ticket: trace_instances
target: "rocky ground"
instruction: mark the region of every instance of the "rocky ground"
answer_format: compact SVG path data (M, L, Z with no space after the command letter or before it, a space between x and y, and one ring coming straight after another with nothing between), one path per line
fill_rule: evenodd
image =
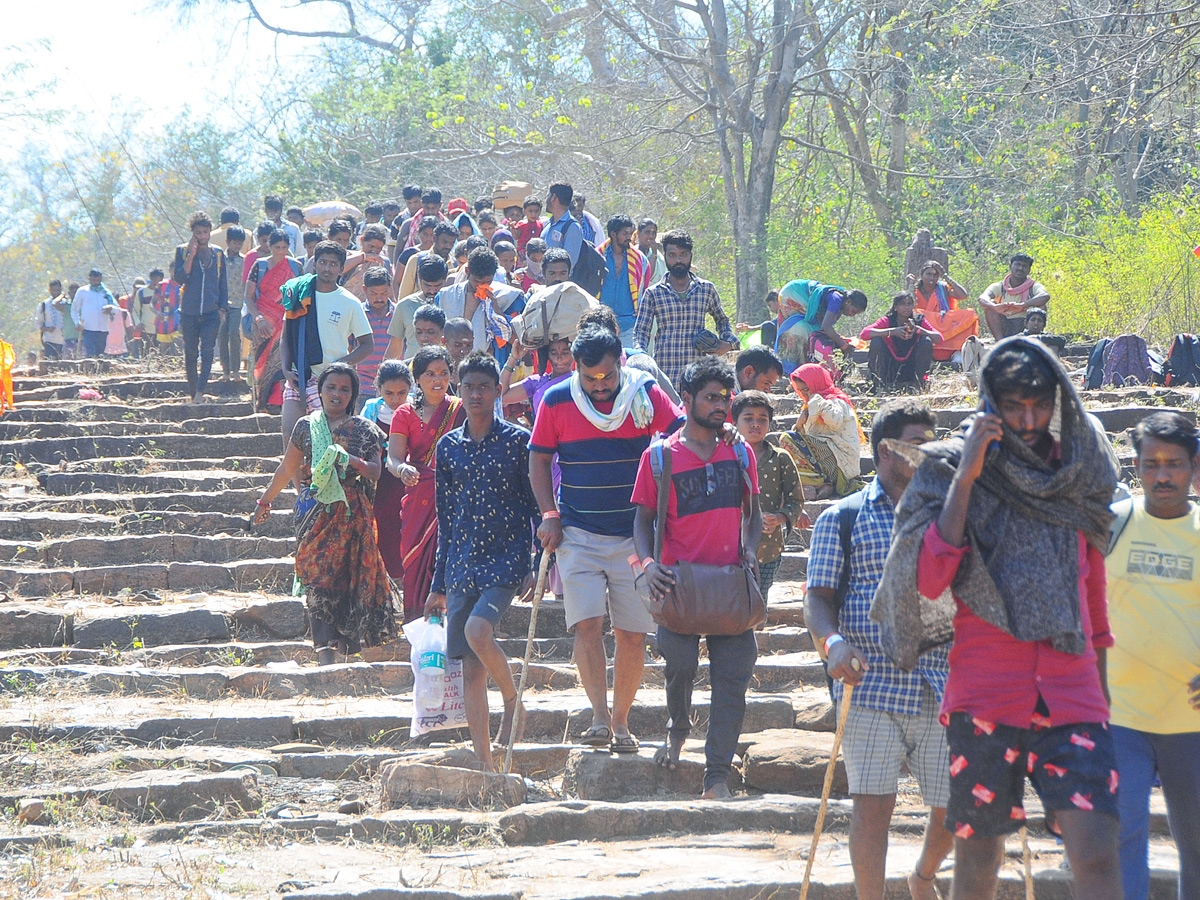
M322 669L314 664L303 602L291 596L291 533L286 493L266 527L248 534L245 519L279 458L279 417L254 413L243 385L215 384L205 406L183 404L179 374L104 363L64 363L16 378L17 404L0 422L0 897L509 898L793 898L799 893L832 737L832 713L819 662L802 621L807 534L796 533L772 595L735 775L739 798L728 804L700 803L708 672L700 672L693 737L675 774L663 773L650 759L666 718L661 664L653 655L631 724L645 746L637 756L617 757L572 743L591 717L575 675L561 607L542 606L527 696L530 722L507 780L475 773L456 731L409 739L412 677L404 642ZM815 865L812 898L853 898L841 765ZM1124 432L1152 408L1196 408L1193 394L1134 388L1088 396L1128 466L1132 459ZM915 784L905 781L892 833L888 896L901 897L919 845L923 813ZM1038 821L1029 831L1036 891L1042 899L1070 896L1062 852ZM1160 797L1154 797L1152 897L1173 897L1175 861ZM929 398L946 430L974 408L970 386L958 375L939 373ZM531 609L516 603L500 624L506 650L519 673ZM1024 897L1020 842L1012 840L1003 872L1002 897ZM795 413L792 397L780 396L781 423ZM104 401L79 401L81 386L99 389ZM862 397L864 426L880 398Z

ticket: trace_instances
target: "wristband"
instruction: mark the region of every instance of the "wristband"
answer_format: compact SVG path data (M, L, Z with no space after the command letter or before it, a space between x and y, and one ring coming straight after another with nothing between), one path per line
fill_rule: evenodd
M826 658L828 658L830 647L844 641L844 639L838 632L834 632L827 636L823 643L823 647Z
M651 563L656 562L653 556L648 556L642 560L642 564L643 568L647 567Z
M542 512L542 520L545 521L552 519L561 519L560 512L557 510L550 510L552 511Z
M266 506L270 507L268 503L264 503L262 499L260 498L255 500L256 504L256 505L260 507Z

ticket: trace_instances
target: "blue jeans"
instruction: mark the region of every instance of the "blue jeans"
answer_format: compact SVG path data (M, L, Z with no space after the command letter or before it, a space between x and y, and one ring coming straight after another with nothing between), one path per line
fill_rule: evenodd
M81 330L81 336L84 354L85 357L103 357L108 335L106 331L99 331Z
M1118 800L1120 815L1120 861L1125 900L1146 900L1149 889L1148 847L1149 829L1149 802L1155 774L1160 778L1167 807L1169 825L1178 849L1180 868L1178 894L1179 900L1197 900L1200 896L1200 731L1180 734L1156 734L1110 725L1116 749L1119 778Z
M211 372L217 337L221 326L221 318L218 309L198 315L180 314L184 346L185 368L189 394L203 393L208 383Z

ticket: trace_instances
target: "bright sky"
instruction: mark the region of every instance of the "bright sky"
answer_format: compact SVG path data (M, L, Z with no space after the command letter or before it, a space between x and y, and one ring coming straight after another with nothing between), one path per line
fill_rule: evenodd
M255 114L254 93L240 90L237 100L230 102L230 73L240 73L243 87L282 65L286 74L298 73L316 54L317 42L295 38L277 38L255 23L249 24L233 3L228 10L207 3L184 27L174 11L154 8L150 0L58 0L44 7L40 2L6 4L4 33L0 43L7 57L25 60L31 67L23 76L25 87L54 80L58 87L47 101L49 106L80 111L100 109L116 120L131 108L171 118L186 104L196 113L213 116L220 125L235 126ZM17 118L0 131L0 154L6 155L30 140L43 140L39 125Z

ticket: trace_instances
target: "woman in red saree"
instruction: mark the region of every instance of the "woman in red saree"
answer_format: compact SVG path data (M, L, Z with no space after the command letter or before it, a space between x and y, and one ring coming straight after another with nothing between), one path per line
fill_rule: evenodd
M419 350L411 362L412 375L420 392L411 402L398 408L393 415L388 445L388 469L406 485L406 492L401 505L401 547L403 567L404 622L423 616L433 576L437 543L437 524L435 498L436 443L441 437L465 422L465 411L459 398L447 395L450 386L451 358L445 346L431 345Z
M289 239L284 231L277 229L270 233L269 241L270 257L256 259L248 274L244 298L246 307L254 323L252 331L254 384L256 389L256 408L263 411L269 405L282 405L282 387L283 379L280 342L283 329L284 311L281 301L281 288L285 282L302 274L303 267L300 261L289 257Z

